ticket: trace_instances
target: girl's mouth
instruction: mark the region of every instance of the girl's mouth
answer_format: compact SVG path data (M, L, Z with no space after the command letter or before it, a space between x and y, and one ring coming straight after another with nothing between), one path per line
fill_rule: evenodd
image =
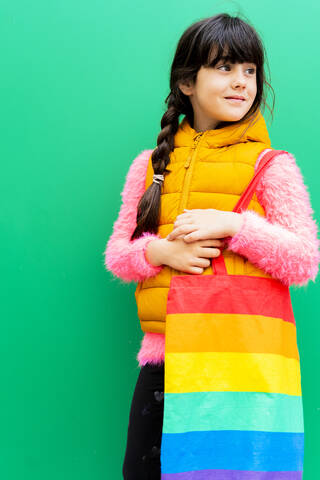
M241 103L245 101L243 99L239 99L230 97L225 97L225 99L232 102L233 103Z

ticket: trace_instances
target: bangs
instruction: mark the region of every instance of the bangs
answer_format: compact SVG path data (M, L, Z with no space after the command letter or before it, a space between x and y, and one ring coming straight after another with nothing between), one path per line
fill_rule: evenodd
M263 48L256 36L249 25L237 22L230 21L224 29L212 28L204 35L200 44L200 49L199 56L202 60L202 65L206 67L214 67L219 61L223 60L232 63L254 63L259 70L263 65Z

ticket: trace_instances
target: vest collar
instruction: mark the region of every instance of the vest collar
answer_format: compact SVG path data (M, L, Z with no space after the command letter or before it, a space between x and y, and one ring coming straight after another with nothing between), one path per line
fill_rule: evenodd
M226 126L220 129L205 130L204 132L198 132L190 126L186 116L185 116L180 124L174 139L174 147L192 146L195 138L201 133L203 134L203 145L205 145L209 148L216 147L222 147L238 143L253 142L261 142L271 147L271 144L268 132L264 118L259 108L253 120L251 119L247 119L235 125Z

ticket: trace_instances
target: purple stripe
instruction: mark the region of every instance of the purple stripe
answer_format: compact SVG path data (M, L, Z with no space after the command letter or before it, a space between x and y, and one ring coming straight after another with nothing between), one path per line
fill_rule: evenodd
M251 471L229 470L214 470L210 469L210 470L193 471L168 474L161 474L161 480L302 480L302 471L272 471L268 472L264 471Z

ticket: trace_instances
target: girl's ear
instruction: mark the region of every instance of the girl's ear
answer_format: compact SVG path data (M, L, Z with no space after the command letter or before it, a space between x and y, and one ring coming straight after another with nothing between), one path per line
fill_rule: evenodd
M190 96L193 92L193 87L191 83L189 82L185 83L179 83L179 85L178 85L183 94Z

